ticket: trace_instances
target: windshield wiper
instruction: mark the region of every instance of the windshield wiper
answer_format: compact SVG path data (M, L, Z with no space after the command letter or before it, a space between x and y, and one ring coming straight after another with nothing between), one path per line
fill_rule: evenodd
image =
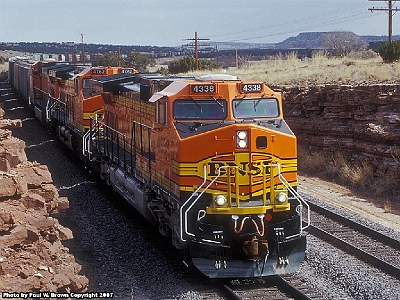
M191 99L200 110L200 113L202 113L202 107L196 100L192 99Z
M262 99L259 99L253 102L255 103L253 104L254 106L254 111L256 111L256 107L258 106Z
M216 97L212 97L213 100L222 108L223 108L223 106L219 101L214 98Z
M237 107L241 104L244 99L239 99L241 100L235 101L235 109L237 109Z

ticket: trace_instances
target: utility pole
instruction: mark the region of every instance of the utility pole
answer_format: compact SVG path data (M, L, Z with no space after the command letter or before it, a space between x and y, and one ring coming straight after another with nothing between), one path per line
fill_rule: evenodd
M198 62L198 51L199 45L198 41L205 40L210 40L207 38L198 38L197 33L197 31L196 30L194 40L193 38L185 39L183 40L187 40L194 41L195 55L195 61L196 69L197 71L199 67Z
M121 53L121 49L122 48L118 47L118 67L120 67L120 61Z
M82 44L82 60L84 66L85 64L85 56L84 41L84 34L81 34Z
M219 55L218 46L216 43L215 47L216 51L216 64L218 68L219 66Z
M385 2L388 4L388 8L376 8L374 7L369 9L371 12L376 11L384 11L388 12L389 19L388 30L389 39L389 43L392 43L392 20L393 16L396 12L400 10L396 7L397 8L393 8L393 4L397 2L396 1L388 0L368 0L371 1L376 1Z
M236 69L239 67L238 60L238 49L236 44L235 47L235 55Z

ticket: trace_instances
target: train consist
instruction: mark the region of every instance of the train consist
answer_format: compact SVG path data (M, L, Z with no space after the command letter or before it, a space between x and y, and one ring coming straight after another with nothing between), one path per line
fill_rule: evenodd
M51 128L61 141L74 151L83 161L147 219L156 226L163 235L171 237L172 244L187 253L194 265L209 278L235 278L258 277L295 272L305 257L306 241L305 230L309 224L309 209L297 192L297 161L296 138L283 118L281 94L270 89L262 82L242 81L231 75L210 75L197 78L192 77L162 76L158 74L139 74L132 68L74 66L58 62L31 61L19 58L10 59L9 80L42 122Z

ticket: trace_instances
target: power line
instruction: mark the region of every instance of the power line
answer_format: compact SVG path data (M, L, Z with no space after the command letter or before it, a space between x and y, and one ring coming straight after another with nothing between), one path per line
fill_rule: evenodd
M360 4L355 4L351 5L347 5L340 9L326 10L321 13L298 17L299 18L282 19L282 21L278 23L277 22L270 24L267 18L262 24L265 26L258 27L251 29L226 33L209 35L214 41L216 38L218 42L244 42L250 40L254 40L298 32L301 31L306 31L323 27L329 25L340 24L372 17L367 11L368 10L360 9ZM241 37L245 33L246 37ZM220 41L217 37L221 37ZM227 36L231 36L235 35L230 38Z
M392 25L393 27L392 19L394 14L400 10L396 7L397 8L393 8L393 4L397 2L396 1L388 0L368 0L371 1L376 1L385 2L388 4L388 8L376 8L374 7L369 9L371 12L376 11L384 11L388 12L389 19L388 26L389 43L392 43Z
M295 27L293 26L286 28L282 28L282 30L275 31L271 32L270 30L267 34L263 34L255 36L251 36L244 38L240 38L225 40L217 41L220 42L238 42L258 39L270 37L277 36L285 34L290 34L296 32L317 29L327 25L341 24L343 23L366 18L369 18L370 16L363 14L357 13L353 13L355 14L350 15L345 18L338 18L329 20L324 20L324 24L315 24L315 20L310 20L307 22L303 22L299 28L299 26ZM292 24L295 25L297 24ZM262 30L257 30L260 31Z
M299 31L299 24L301 28L306 28L310 25L315 28L321 27L327 25L338 24L350 21L354 21L356 17L364 15L364 17L369 15L368 13L364 13L359 9L359 4L343 7L339 10L328 10L321 13L311 15L306 17L302 16L298 18L285 19L280 23L268 24L264 21L265 26L257 26L256 28L239 31L237 30L233 32L209 35L208 36L213 39L216 37L224 37L232 35L258 33L263 30L274 31L274 33L269 35L262 35L267 37L272 36L281 35L280 31L286 33L290 30L290 32L294 31ZM243 39L244 40L252 39L250 36ZM233 38L236 42L240 38ZM319 18L320 22L317 22ZM306 29L300 29L301 31Z

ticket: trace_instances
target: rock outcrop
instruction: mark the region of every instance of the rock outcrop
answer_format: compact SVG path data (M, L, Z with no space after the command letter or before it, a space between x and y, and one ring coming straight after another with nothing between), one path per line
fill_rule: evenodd
M51 175L47 167L27 160L24 142L11 136L10 128L22 126L21 120L2 120L3 112L0 108L0 264L0 291L7 292L34 292L41 291L64 292L82 292L87 290L88 280L85 276L79 275L81 266L75 262L75 258L61 242L73 237L71 230L61 225L52 215L65 210L69 207L68 198L60 197L53 183Z
M395 176L400 182L400 85L370 85L366 86L332 85L327 85L308 88L297 88L285 89L284 112L287 122L297 136L299 145L304 146L312 151L317 149L332 152L339 151L356 161L366 161L373 165L376 176Z

